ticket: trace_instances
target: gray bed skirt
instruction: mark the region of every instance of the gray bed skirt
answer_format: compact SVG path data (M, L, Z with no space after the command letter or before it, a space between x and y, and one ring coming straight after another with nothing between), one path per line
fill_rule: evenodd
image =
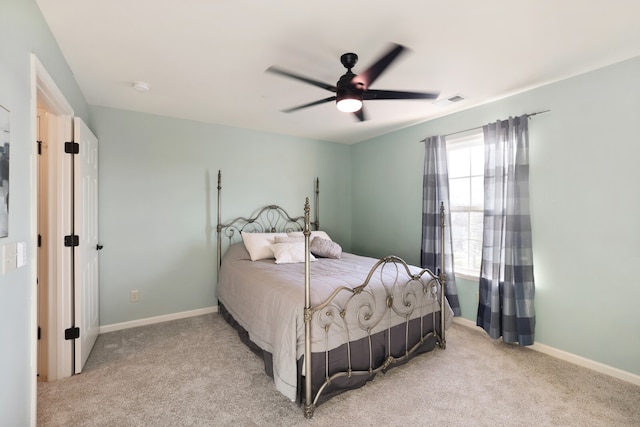
M371 337L373 368L380 367L389 356L387 348L389 341L391 356L400 357L406 354L405 341L405 323L378 333ZM266 374L273 378L273 371L272 354L264 350L250 340L248 332L240 325L226 309L223 304L219 302L219 312L228 323L237 331L241 341L263 360ZM325 388L317 403L319 404L345 391L361 387L376 376L374 375L355 375L336 378ZM367 337L351 343L352 371L366 371L370 369L369 344ZM312 353L312 397L315 395L326 379L325 366L326 352ZM329 375L348 370L347 345L345 344L339 347L329 351ZM405 363L414 356L431 351L435 348L436 339L431 333L411 356L402 359L390 365L388 369ZM303 366L303 357L297 361L297 403L304 404L305 388ZM420 318L409 321L409 348L420 341ZM423 318L425 331L433 331L433 316L429 314Z

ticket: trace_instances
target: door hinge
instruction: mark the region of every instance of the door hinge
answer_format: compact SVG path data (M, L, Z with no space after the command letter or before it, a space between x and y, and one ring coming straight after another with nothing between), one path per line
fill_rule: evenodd
M79 236L77 235L68 235L64 236L64 246L67 247L74 247L79 246Z
M38 149L38 155L41 155L42 153L42 141L37 141Z
M64 149L65 153L70 154L78 154L79 152L79 144L74 142L65 142Z
M38 327L37 330L37 340L41 340L41 327Z
M65 329L65 340L69 340L78 339L80 336L80 329L77 327L71 327L73 328Z
M41 247L42 245L42 236L39 234L38 233L37 240L37 247Z

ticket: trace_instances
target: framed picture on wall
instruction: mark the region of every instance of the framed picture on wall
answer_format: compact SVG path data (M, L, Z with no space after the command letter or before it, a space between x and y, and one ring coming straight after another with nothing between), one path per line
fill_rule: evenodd
M0 105L0 238L8 236L9 199L9 182L10 148L10 113L7 109Z

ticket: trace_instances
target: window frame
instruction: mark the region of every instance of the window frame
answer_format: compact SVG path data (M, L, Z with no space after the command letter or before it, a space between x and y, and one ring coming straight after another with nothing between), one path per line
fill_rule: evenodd
M450 152L454 150L466 149L479 146L484 148L484 135L481 129L466 133L463 135L446 139L447 161L447 166L449 171L451 170L450 163ZM469 178L470 193L470 205L455 205L450 201L449 209L451 214L455 212L478 213L484 213L484 201L478 205L471 204L473 200L472 194L473 182L471 178L476 177L484 177L484 166L480 174L472 174L470 169L468 175L453 178L453 179L462 178ZM477 270L456 266L454 262L454 271L455 277L470 280L478 280L480 276L480 267ZM470 237L471 231L471 227L469 227L467 238L467 242L473 241ZM451 188L451 176L449 176L449 185ZM470 258L470 253L467 248L467 257ZM480 250L482 250L482 241L480 241Z

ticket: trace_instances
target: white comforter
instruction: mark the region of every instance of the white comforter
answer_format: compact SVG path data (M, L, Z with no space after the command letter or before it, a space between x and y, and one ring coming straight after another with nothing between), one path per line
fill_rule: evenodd
M252 261L243 244L239 243L231 246L224 255L220 271L217 292L220 301L240 325L248 331L250 339L256 344L273 355L273 368L275 387L293 402L296 398L297 378L297 361L304 353L304 263L290 264L275 264L273 259ZM355 287L362 284L370 270L378 260L342 252L341 259L319 259L310 264L311 305L315 306L323 301L339 286ZM312 351L324 350L327 338L329 350L344 343L344 331L340 321L331 325L332 335L326 337L321 328L313 327ZM354 333L349 326L350 341L366 336L366 331L356 327ZM372 333L385 329L394 319L385 319L373 329ZM427 312L440 310L435 302L425 305ZM450 309L446 312L447 327L454 316ZM348 323L363 322L354 316ZM426 314L416 312L409 317L413 318ZM399 323L405 319L399 316L394 322ZM375 312L385 307L374 307ZM366 294L363 298L376 298ZM377 306L385 305L379 302Z

